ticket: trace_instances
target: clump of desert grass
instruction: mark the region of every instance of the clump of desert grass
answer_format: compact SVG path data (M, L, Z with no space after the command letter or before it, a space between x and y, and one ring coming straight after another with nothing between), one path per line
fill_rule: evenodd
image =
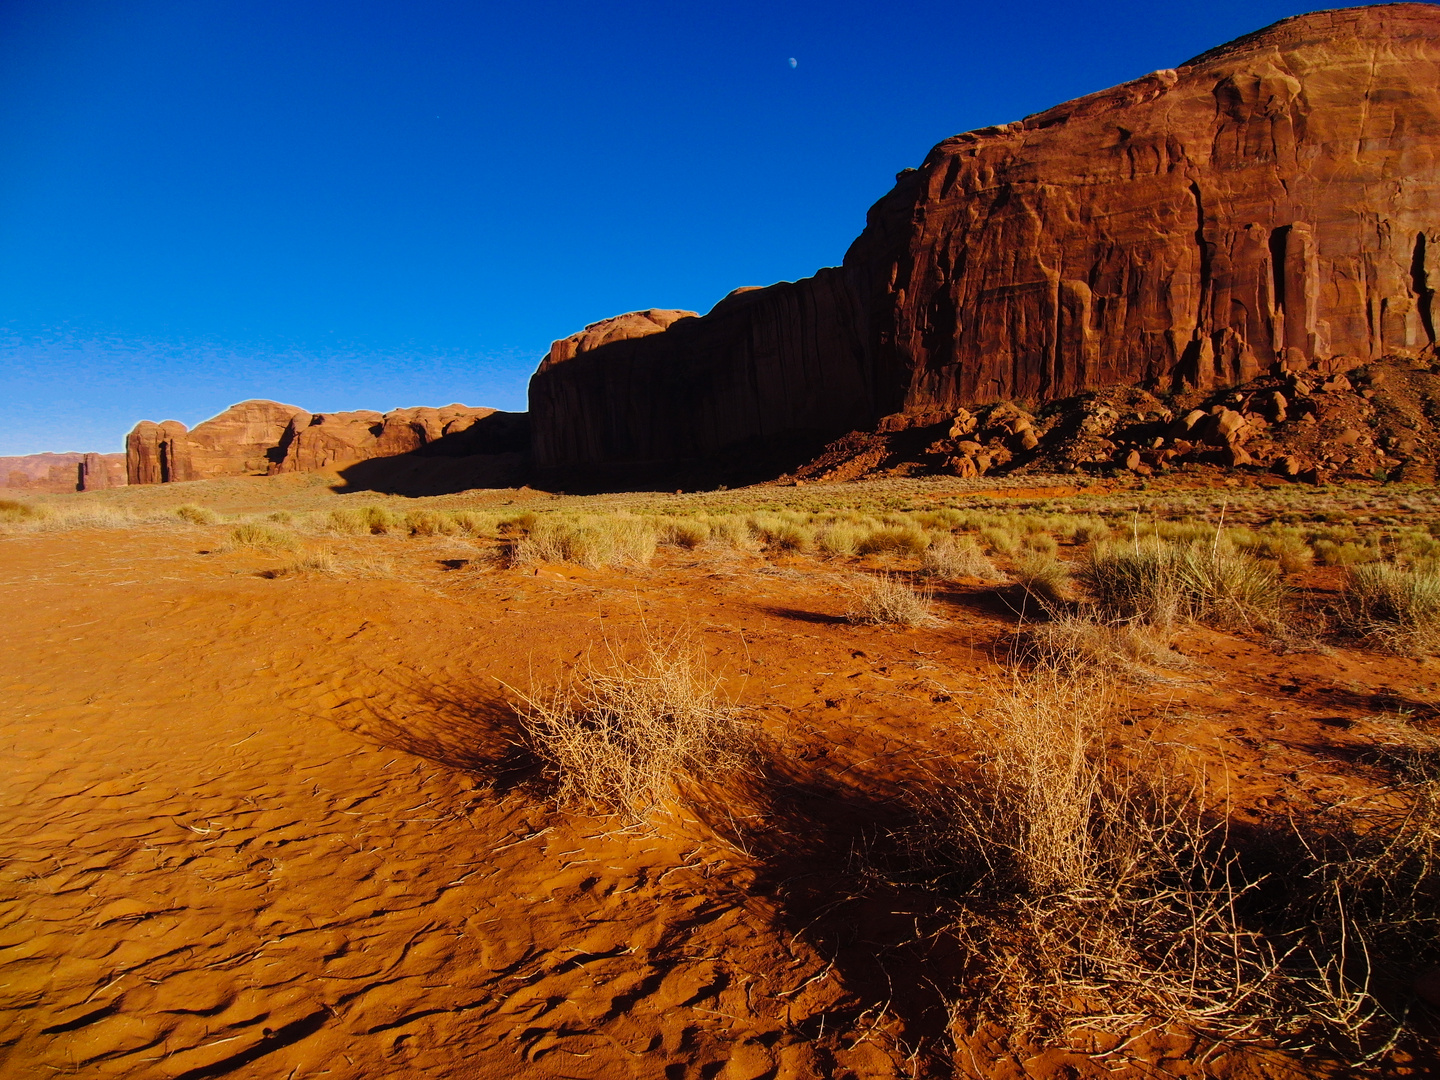
M1372 543L1353 540L1335 540L1327 538L1319 538L1314 541L1313 548L1315 556L1323 564L1329 566L1349 567L1382 559L1384 554L1379 547Z
M1264 940L1239 922L1234 907L1245 890L1231 875L1233 857L1224 851L1224 818L1210 812L1203 782L1172 754L1144 740L1120 748L1111 744L1114 685L1096 676L1043 667L1012 680L989 715L960 723L956 744L981 748L918 791L916 824L897 838L913 865L924 866L958 902L950 932L983 969L975 977L986 992L956 996L951 1021L958 1041L986 1023L1001 1023L1021 1038L1062 1038L1077 1027L1127 1032L1158 1017L1186 1022L1208 1018L1232 1036L1251 1028L1254 1005L1267 994L1276 958Z
M1058 617L1072 605L1072 575L1069 567L1049 553L1031 552L1017 563L1013 575L1031 608L1021 614L1031 616L1041 614L1051 617Z
M259 571L258 576L270 579L290 578L314 574L319 574L351 578L386 578L394 575L394 565L388 558L360 553L351 553L343 556L327 549L318 549L305 552L278 567Z
M334 552L326 550L314 550L306 553L277 568L259 571L258 576L273 579L297 576L313 573L336 574L342 569L340 561Z
M1241 834L1232 830L1229 799L1210 788L1195 752L1120 723L1128 703L1109 663L1085 661L1086 643L1060 663L1041 657L1019 670L981 713L957 716L950 746L907 795L911 824L897 830L877 872L898 869L900 880L938 890L950 935L968 966L952 974L951 1033L958 1047L989 1024L1005 1029L1018 1045L1066 1041L1080 1032L1109 1033L1117 1065L1128 1039L1155 1030L1186 1033L1206 1044L1258 1042L1299 1050L1310 1060L1366 1067L1403 1039L1428 1039L1409 1012L1404 985L1418 971L1440 962L1440 738L1401 717L1376 744L1369 761L1391 777L1365 797L1297 804Z
M921 555L930 544L930 539L926 532L919 526L907 523L899 525L886 525L874 530L860 540L856 546L857 553L862 555L888 553L903 555Z
M934 611L929 590L916 591L901 575L881 574L870 578L856 589L853 605L845 614L850 622L863 625L925 627L938 625L941 621Z
M666 520L660 528L660 542L687 550L693 550L701 547L709 541L711 536L711 526L707 521L692 518Z
M614 514L573 517L547 516L535 520L525 532L510 541L510 560L512 565L521 566L539 563L571 563L594 569L616 566L644 566L654 557L658 538L654 521L635 515Z
M1237 550L1219 535L1211 542L1172 543L1154 539L1136 539L1129 543L1094 545L1079 567L1077 575L1105 619L1138 621L1163 628L1191 620L1224 629L1264 629L1281 622L1286 589L1275 567Z
M1355 635L1393 651L1408 654L1430 654L1440 650L1440 569L1432 563L1408 568L1391 562L1370 562L1351 567L1340 607L1341 625Z
M224 550L234 550L245 548L264 550L291 550L297 546L297 540L293 533L259 522L243 522L233 528L224 546Z
M32 524L44 519L47 515L47 508L40 505L9 499L0 499L0 525Z
M193 504L184 504L174 509L174 516L184 523L194 525L208 525L215 524L219 519L217 514L208 508Z
M470 510L442 510L430 508L419 508L402 511L379 505L369 505L361 507L348 507L331 510L326 517L324 527L327 531L342 535L394 535L418 537L451 537L490 538L496 536L505 519L499 514Z
M1003 576L971 537L943 534L926 548L921 558L921 574L950 580L972 577L988 584L1003 580Z
M738 710L722 698L719 678L707 670L700 649L683 636L666 638L650 635L642 641L637 655L629 658L609 649L601 662L587 660L569 682L550 691L524 695L517 711L531 747L555 772L560 800L583 802L638 819L681 794L686 785L737 765L744 758L747 740Z
M1029 623L1017 632L1011 656L1025 667L1053 669L1068 676L1081 676L1107 670L1113 678L1141 682L1154 680L1156 668L1183 666L1188 662L1184 657L1170 649L1167 640L1152 627L1134 622L1102 622L1084 611L1061 611L1050 618Z
M3 498L0 502L0 529L10 532L27 532L32 531L55 532L77 529L98 528L106 529L129 528L144 524L176 524L175 516L162 512L151 512L140 515L115 507L87 501L57 505Z
M1395 980L1440 963L1440 737L1402 720L1370 750L1369 760L1387 778L1370 794L1338 803L1327 800L1292 818L1287 829L1277 831L1271 856L1277 882L1263 895L1258 914L1292 950L1292 1021L1317 1036L1350 1061L1362 1065L1377 1059L1401 1038L1420 1034L1404 994L1396 994ZM1438 1050L1431 1030L1430 1052Z

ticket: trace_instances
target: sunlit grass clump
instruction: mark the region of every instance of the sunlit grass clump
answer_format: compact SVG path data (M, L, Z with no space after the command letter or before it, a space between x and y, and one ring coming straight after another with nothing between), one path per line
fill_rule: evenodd
M1351 567L1341 607L1341 622L1352 632L1397 652L1427 654L1440 650L1440 570L1432 564L1409 568L1387 562L1371 562Z
M555 772L560 800L586 802L639 818L680 793L685 784L737 764L742 759L745 741L737 710L722 699L718 678L706 670L699 650L683 638L647 638L633 659L610 653L602 663L586 663L569 683L546 693L526 696L517 711L533 749Z

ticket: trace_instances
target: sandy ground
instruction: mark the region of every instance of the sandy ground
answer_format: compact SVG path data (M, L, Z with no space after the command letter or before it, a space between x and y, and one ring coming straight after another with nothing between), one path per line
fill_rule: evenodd
M215 551L226 529L177 527L8 535L0 549L0 1076L257 1077L764 1077L944 1075L944 957L923 931L924 908L901 890L850 890L856 849L883 819L886 795L939 746L954 711L983 708L1002 675L992 656L1011 619L979 586L941 591L944 626L916 631L856 627L843 622L854 565L665 551L652 568L622 571L496 569L459 542L374 537L334 542L342 553L384 551L395 569L385 575L256 576L285 556ZM640 828L552 803L521 756L507 687L546 686L603 640L622 649L643 626L687 630L772 742L783 799L703 800ZM1429 707L1440 694L1440 671L1428 663L1355 652L1280 654L1260 643L1194 630L1180 643L1187 659L1135 697L1135 722L1196 747L1234 790L1239 816L1353 783L1346 763L1388 710ZM1019 1054L978 1041L974 1071L991 1077L1108 1075L1067 1048ZM1213 1055L1205 1069L1221 1075L1305 1075L1305 1065L1235 1052ZM1146 1052L1164 1075L1201 1075L1190 1042L1155 1038Z

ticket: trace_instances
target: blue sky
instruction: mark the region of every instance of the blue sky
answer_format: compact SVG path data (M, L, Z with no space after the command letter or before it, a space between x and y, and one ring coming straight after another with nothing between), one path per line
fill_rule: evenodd
M452 402L523 409L525 380L551 341L608 315L650 306L706 310L733 287L796 278L839 262L873 202L935 143L959 131L1012 119L1165 66L1308 7L1262 2L1064 4L920 3L465 3L440 0L3 0L0 4L0 454L121 448L125 431L141 418L196 422L245 397L270 397L318 411Z

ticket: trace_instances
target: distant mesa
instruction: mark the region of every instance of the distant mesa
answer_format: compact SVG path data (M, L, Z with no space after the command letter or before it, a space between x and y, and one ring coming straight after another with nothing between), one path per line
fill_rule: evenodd
M458 405L396 409L386 413L365 410L314 414L298 407L265 400L251 400L237 404L190 430L177 421L139 422L126 438L125 472L130 484L157 484L224 477L324 471L338 473L348 488L410 494L429 494L472 487L507 486L523 473L529 441L526 415Z
M32 455L0 457L0 489L55 493L95 490L126 485L125 454L69 453L41 453Z
M1230 387L1264 374L1323 373L1386 358L1434 355L1440 273L1440 7L1411 3L1319 12L1284 20L1189 61L1015 122L948 137L874 206L842 265L803 280L732 294L703 317L642 311L597 324L557 344L530 382L530 404L537 483L585 474L616 487L686 470L719 478L772 476L845 432L875 428L884 417L926 417L1011 400L1037 405L1094 390L1139 385L1158 391Z

